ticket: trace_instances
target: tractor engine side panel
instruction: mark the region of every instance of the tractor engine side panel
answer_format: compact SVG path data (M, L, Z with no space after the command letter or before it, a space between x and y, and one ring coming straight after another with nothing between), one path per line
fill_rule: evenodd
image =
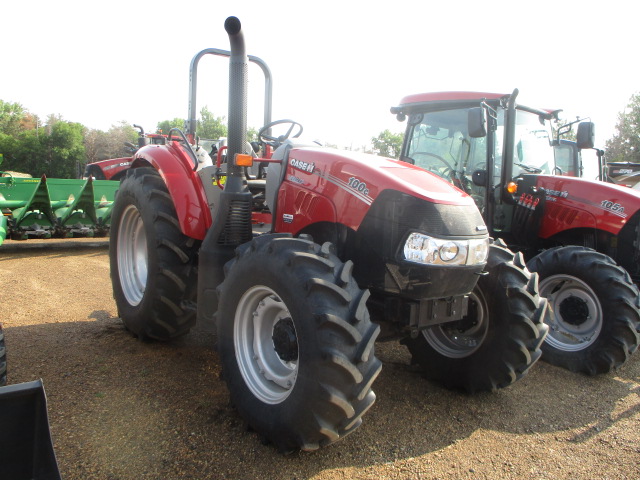
M539 233L540 238L546 239L567 230L585 228L604 231L617 236L630 217L640 209L640 195L635 194L632 190L609 184L589 181L578 178L559 176L545 176L541 175L536 178L536 187L545 189L546 195L546 201L544 214Z

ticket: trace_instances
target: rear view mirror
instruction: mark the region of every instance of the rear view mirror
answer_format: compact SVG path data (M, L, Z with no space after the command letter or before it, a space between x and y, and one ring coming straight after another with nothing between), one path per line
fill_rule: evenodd
M476 138L485 137L487 134L487 117L485 109L481 107L476 107L468 109L468 130L470 138Z
M576 138L576 142L578 149L590 149L594 148L595 144L595 127L594 123L590 122L580 122L578 126Z

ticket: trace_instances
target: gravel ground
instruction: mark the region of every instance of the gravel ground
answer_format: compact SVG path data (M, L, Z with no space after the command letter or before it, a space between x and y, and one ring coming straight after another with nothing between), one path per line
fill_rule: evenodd
M43 378L47 394L51 429L61 473L65 480L108 479L475 479L640 479L640 361L636 358L614 374L592 378L567 372L539 362L525 379L498 393L469 396L445 390L421 378L409 365L407 351L395 341L377 345L377 354L385 365L374 387L378 400L364 418L363 426L345 439L320 451L283 456L248 430L229 404L228 392L221 376L213 335L196 331L170 344L144 343L132 337L120 323L111 294L106 240L6 242L0 249L1 318L6 334L9 385Z

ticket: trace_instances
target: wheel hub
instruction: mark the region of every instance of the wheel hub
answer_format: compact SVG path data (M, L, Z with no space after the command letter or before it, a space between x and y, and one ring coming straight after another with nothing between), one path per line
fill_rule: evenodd
M285 400L294 388L298 372L298 342L294 323L286 305L271 288L261 285L255 285L246 291L238 302L234 322L234 345L239 368L247 387L260 401L269 404L278 404Z
M298 359L298 343L294 325L291 318L287 317L279 320L274 326L272 338L275 350L282 361L286 362L290 362Z
M118 271L123 294L130 305L137 306L142 301L146 288L148 273L148 258L146 234L141 214L134 205L128 205L122 214L117 237L117 251Z
M582 324L588 320L590 316L589 308L586 302L580 298L572 295L560 302L559 309L560 314L566 323L577 326Z
M589 284L580 278L564 274L556 274L542 279L539 286L540 295L548 299L549 311L545 321L549 326L549 334L545 340L549 346L565 352L573 352L582 350L593 344L597 339L601 331L603 323L603 312L600 300Z
M422 332L428 343L441 355L451 358L463 358L472 354L482 345L488 330L488 308L484 299L475 289L471 294L469 299L468 314L459 321L432 327Z

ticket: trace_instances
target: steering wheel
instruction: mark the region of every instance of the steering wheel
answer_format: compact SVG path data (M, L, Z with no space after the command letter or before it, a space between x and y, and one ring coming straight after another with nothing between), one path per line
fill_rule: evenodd
M456 176L455 170L451 166L445 159L438 155L430 152L413 152L412 156L421 155L432 157L438 160L443 163L445 167L444 171L439 172L432 168L428 169L442 178L449 177L452 181Z
M301 124L292 120L286 119L271 122L261 128L258 132L258 138L264 143L276 148L282 143L289 138L297 138L303 133L303 128ZM286 133L277 137L264 133L272 127L281 124L291 124ZM294 136L292 133L296 126L298 127L297 131Z

